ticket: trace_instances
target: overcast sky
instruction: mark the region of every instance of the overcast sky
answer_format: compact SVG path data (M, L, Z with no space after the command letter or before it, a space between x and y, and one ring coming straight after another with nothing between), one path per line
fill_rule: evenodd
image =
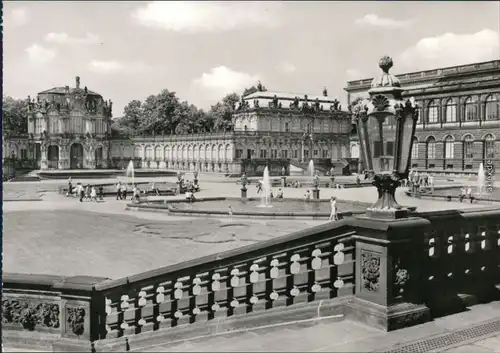
M142 99L165 88L176 92L180 98L205 109L227 93L238 92L260 79L270 90L300 93L319 94L326 85L330 94L345 102L345 81L371 77L379 71L377 64L380 57L387 54L393 57L395 64L393 71L397 73L490 60L499 58L500 2L429 2L312 2L139 2L17 1L4 3L4 94L22 98L55 86L75 85L75 76L81 76L81 84L115 102L114 116L121 116L125 104L132 99Z

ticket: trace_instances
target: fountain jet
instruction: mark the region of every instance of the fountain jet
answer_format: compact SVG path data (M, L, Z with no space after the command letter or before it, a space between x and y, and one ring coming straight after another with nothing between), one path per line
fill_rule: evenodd
M132 184L131 186L133 187L135 184L134 176L135 174L134 169L134 165L132 160L131 159L126 170L127 185L130 179L128 178L131 178Z
M485 190L485 173L483 163L481 163L479 167L477 178L477 183L478 193L481 197L482 194Z
M309 176L314 177L315 174L314 161L311 159L308 166L308 172Z

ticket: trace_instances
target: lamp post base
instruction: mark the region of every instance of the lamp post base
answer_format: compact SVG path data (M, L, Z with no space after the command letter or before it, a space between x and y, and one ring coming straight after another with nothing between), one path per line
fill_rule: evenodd
M247 197L247 188L241 188L241 197L242 199L246 199Z
M319 200L320 190L316 188L315 189L314 188L312 192L313 198L313 199L318 200Z
M394 174L375 174L372 184L377 188L378 195L378 199L367 211L366 215L371 218L388 219L398 219L408 217L409 212L408 208L404 208L398 204L395 198L395 191L400 185L400 181L398 176Z

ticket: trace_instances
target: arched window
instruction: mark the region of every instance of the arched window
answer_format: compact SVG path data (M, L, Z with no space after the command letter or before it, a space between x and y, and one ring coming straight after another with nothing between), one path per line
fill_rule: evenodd
M448 99L447 103L446 101L445 120L447 122L455 122L457 121L456 114L457 111L455 101L452 99Z
M418 139L415 137L414 136L413 141L411 157L412 160L418 159Z
M161 148L160 146L156 146L154 150L154 156L155 160L160 160L162 159L161 152Z
M148 145L147 147L146 145L145 152L145 158L149 160L152 160L153 158L153 150L152 146Z
M477 98L475 97L468 97L465 102L464 106L465 114L465 120L468 121L472 121L477 120L478 116L477 107Z
M439 109L438 104L436 100L433 100L429 102L427 110L427 122L430 123L438 123L439 121Z
M444 140L444 158L447 159L453 159L454 157L454 138L451 136L447 136Z
M436 142L434 137L430 137L427 139L426 146L426 155L427 159L435 159L436 146Z
M485 110L486 120L498 120L500 117L500 105L498 100L496 96L495 95L491 95L487 98L486 103Z
M137 158L142 158L141 151L142 150L140 146L135 146L134 149L134 157Z
M493 159L495 156L495 140L492 134L487 134L484 139L484 159Z
M463 149L464 153L464 158L473 158L473 147L474 139L471 135L467 135L464 139L464 145Z

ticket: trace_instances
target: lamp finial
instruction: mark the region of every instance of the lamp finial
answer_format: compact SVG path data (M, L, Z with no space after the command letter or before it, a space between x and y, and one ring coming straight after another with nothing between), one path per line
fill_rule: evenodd
M384 73L388 74L390 69L393 65L393 61L391 57L387 56L383 56L379 61L379 66L383 71Z

